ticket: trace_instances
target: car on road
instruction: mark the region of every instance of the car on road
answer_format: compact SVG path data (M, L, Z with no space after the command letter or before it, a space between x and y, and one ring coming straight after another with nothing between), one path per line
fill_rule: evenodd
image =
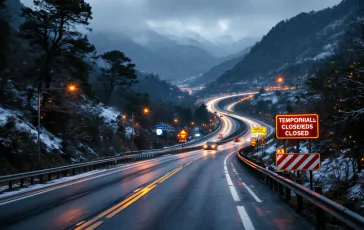
M237 138L234 138L234 142L240 142L241 141L239 137L235 137Z
M219 134L218 137L219 139L223 139L223 134Z
M206 142L206 143L203 147L204 150L217 150L217 144L214 142Z

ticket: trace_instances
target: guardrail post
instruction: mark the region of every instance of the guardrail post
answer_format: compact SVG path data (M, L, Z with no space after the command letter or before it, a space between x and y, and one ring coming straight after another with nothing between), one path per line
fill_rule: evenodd
M273 190L274 188L274 184L273 186L274 182L273 178L270 178L269 176L269 188Z
M24 179L23 177L20 181L20 187L24 187Z
M76 168L73 168L72 171L72 175L76 175Z
M282 197L284 193L283 192L283 186L279 183L277 181L278 187L278 195ZM281 172L276 173L280 176L283 176L283 173Z
M12 181L9 181L8 185L10 192L13 188L13 184Z
M296 211L299 212L302 210L303 204L303 197L296 193L297 201L297 206ZM296 182L298 184L302 184L302 180L301 179L297 179Z
M285 192L285 197L286 201L290 201L291 199L291 191L290 189L286 187ZM290 175L288 171L284 176L285 178L289 179L290 177Z
M48 181L51 181L52 178L52 174L50 172L48 175Z
M43 183L44 182L43 175L40 175L39 178L40 183Z
M67 170L64 170L63 172L63 176L66 177L68 173L67 174Z
M60 177L60 172L58 171L56 175L56 178L59 179Z
M33 185L34 183L34 177L31 177L30 180L30 184Z
M316 224L318 229L324 229L325 227L325 214L323 210L321 208L317 207L316 208ZM322 187L320 186L316 186L315 188L314 186L314 191L319 194L322 195Z

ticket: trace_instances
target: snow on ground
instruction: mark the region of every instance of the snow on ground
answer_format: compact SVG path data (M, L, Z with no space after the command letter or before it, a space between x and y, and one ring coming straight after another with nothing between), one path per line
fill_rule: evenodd
M357 184L352 187L349 189L348 190L347 198L350 199L355 198L364 199L364 170L358 175L359 179L357 180Z
M323 191L326 192L335 187L337 183L343 182L348 180L353 177L353 172L351 164L349 160L342 155L341 155L337 157L331 157L327 158L321 162L321 169L318 171L314 171L313 174L314 181L319 182L323 185Z
M98 173L106 171L108 169L103 169L101 170L94 170L89 172L83 173L77 175L66 177L61 178L46 182L47 183L41 184L29 185L29 187L13 191L5 192L2 194L0 194L0 199L4 198L34 190L48 187L52 186L66 182L86 177L91 176ZM2 186L4 187L0 187L0 192L5 190L8 189L8 186ZM15 189L20 185L14 185L13 188Z
M122 114L115 109L111 107L106 106L101 103L96 105L89 103L90 104L82 105L81 104L81 109L85 111L86 112L102 117L105 123L112 126L114 129L115 131L118 127L117 123L118 121L118 117Z
M0 107L0 126L4 126L6 123L8 119L8 117L14 116L14 115L10 110L6 110Z
M278 96L274 93L276 92L268 92L270 93L261 94L261 96L264 101L271 100L273 104L279 103L278 102Z
M132 127L128 127L130 126L126 127L125 128L125 135L127 138L131 138L132 133L134 134L132 135L137 135L135 128L133 133Z
M116 120L117 122L117 117L120 116L120 112L119 112L114 109L110 107L103 106L99 106L101 107L101 115L99 116L102 116L106 122L110 124L111 123L115 123Z
M6 109L0 107L0 126L4 126L10 117L14 117L15 119L16 129L19 131L27 132L28 133L33 137L33 141L37 144L37 129L29 122L18 118L24 116L19 111L15 111ZM46 146L48 151L55 149L60 150L62 146L62 139L58 138L48 131L42 127L41 130L40 138L42 143Z

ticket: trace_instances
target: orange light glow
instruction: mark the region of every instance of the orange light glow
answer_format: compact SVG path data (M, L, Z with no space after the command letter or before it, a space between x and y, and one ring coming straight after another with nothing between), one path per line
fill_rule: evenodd
M144 108L143 112L145 113L149 113L150 112L149 108Z
M71 84L67 87L68 91L73 92L77 91L77 86L75 84Z
M278 76L277 81L277 83L283 83L284 81L284 80L283 76Z

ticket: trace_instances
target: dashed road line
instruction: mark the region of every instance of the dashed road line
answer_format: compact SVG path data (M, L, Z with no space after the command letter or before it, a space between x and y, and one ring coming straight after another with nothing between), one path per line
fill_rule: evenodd
M245 209L243 206L237 206L237 208L238 212L243 224L245 230L255 230L255 229L250 218Z

